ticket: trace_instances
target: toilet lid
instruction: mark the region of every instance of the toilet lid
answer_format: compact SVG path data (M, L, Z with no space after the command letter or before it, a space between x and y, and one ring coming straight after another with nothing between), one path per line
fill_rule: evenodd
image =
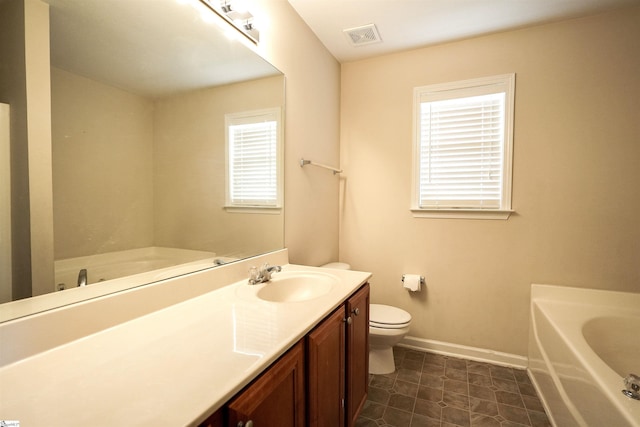
M349 270L352 268L349 264L341 262L330 262L332 263L325 264L320 267L327 268L337 269L344 270Z
M411 315L407 312L399 308L391 306L379 304L370 304L370 326L381 328L394 329L407 327L411 321Z

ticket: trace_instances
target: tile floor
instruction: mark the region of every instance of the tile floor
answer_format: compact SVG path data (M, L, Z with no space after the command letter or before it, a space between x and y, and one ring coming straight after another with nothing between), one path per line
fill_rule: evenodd
M368 399L356 423L356 427L453 427L457 426L516 427L521 426L550 427L550 423L527 375L526 371L479 362L417 351L395 346L396 373L385 375L370 375Z

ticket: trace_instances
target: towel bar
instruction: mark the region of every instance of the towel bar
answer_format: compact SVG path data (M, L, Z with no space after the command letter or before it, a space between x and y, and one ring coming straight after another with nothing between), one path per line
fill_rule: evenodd
M301 160L300 158L300 167L304 167L305 165L309 165L316 166L322 168L327 169L333 172L334 175L337 174L344 172L340 169L333 168L333 167L318 163L313 162L310 160L306 160L302 158Z

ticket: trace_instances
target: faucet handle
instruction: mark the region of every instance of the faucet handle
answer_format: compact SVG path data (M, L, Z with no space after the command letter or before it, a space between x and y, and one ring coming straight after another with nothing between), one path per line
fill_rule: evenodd
M262 267L260 272L264 282L266 282L270 281L273 270L273 266L272 268L269 263L264 263Z
M634 374L630 374L624 378L625 390L622 390L623 394L624 394L628 397L638 400L640 400L640 377Z
M267 282L271 280L271 275L275 272L281 271L281 266L270 266L267 262L259 268L252 266L249 270L249 278L248 283L252 285Z
M260 275L260 273L257 267L253 266L252 265L249 269L249 284L254 284L258 283Z
M635 391L640 391L640 377L634 374L629 374L624 380L624 382L626 387Z

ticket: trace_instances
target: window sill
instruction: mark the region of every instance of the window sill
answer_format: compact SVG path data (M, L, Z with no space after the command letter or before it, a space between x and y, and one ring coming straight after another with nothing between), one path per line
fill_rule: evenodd
M453 219L475 219L498 220L507 220L514 211L512 210L497 210L463 209L411 209L414 218L430 218Z
M224 206L225 211L232 213L257 214L280 214L282 210L282 207L260 206Z

